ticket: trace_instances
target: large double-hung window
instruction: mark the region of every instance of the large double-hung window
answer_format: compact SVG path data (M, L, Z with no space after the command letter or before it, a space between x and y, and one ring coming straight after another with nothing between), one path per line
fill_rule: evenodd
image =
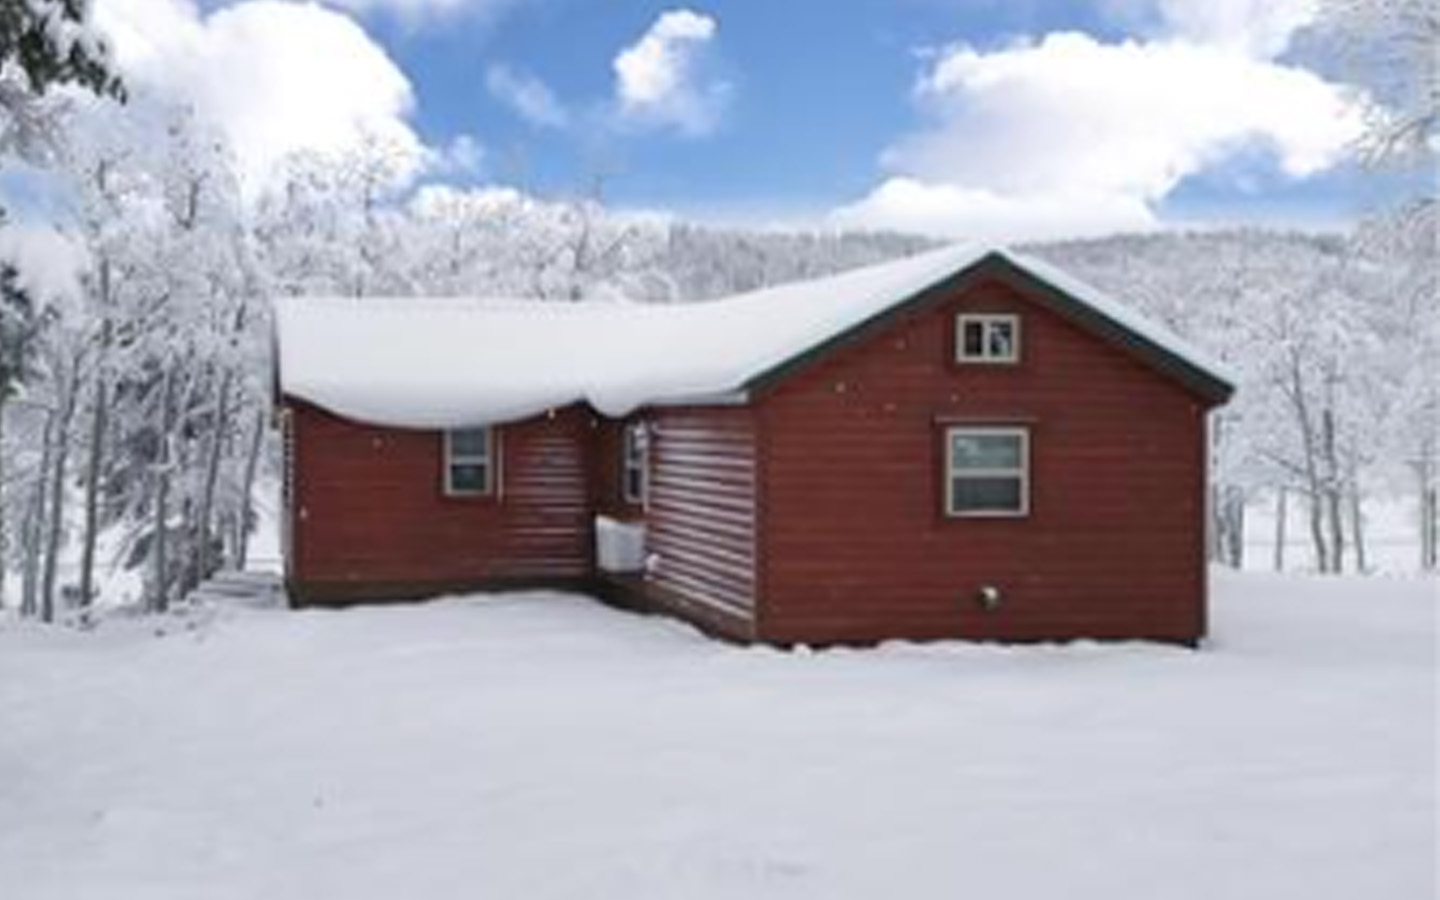
M945 512L950 517L1018 517L1028 515L1029 509L1029 430L1023 427L997 426L958 426L946 429Z

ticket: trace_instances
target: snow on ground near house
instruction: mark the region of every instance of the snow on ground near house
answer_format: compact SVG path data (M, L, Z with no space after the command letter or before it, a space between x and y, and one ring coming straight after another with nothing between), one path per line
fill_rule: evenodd
M792 654L716 644L671 621L622 614L578 597L520 593L342 612L223 609L172 622L160 637L153 622L112 619L90 635L0 624L0 894L7 898L507 898L1024 897L1045 898L1432 898L1435 889L1436 583L1413 579L1321 580L1217 575L1214 643L1203 652L1144 645L1008 648L951 644Z

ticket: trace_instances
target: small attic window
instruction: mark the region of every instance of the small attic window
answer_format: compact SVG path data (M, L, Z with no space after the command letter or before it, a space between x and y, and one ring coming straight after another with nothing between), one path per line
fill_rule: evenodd
M960 363L999 364L1014 364L1020 361L1020 317L1014 314L960 313L956 320L956 361Z
M494 476L493 435L490 428L449 430L445 432L444 441L444 486L446 494L452 496L485 496L492 493Z

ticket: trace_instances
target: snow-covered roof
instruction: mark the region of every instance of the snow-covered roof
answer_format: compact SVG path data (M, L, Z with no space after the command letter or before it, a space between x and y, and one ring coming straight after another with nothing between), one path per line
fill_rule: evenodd
M347 418L391 427L446 428L514 421L583 400L606 415L621 416L641 406L682 402L717 402L741 396L759 378L819 346L901 306L990 257L999 257L1081 305L1086 315L1116 328L1228 393L1230 379L1223 369L1173 334L1038 260L1007 250L950 246L887 263L703 302L660 304L608 301L574 303L460 298L283 298L276 303L279 386L283 394L308 401Z

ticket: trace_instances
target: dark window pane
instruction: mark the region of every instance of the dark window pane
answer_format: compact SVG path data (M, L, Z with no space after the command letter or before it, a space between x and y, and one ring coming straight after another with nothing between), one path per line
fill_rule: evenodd
M969 477L952 479L952 512L1019 512L1021 508L1021 482L1019 478L1000 477L990 478L978 478Z
M984 323L979 321L965 321L962 328L963 348L963 357L982 357L984 352Z
M983 468L1018 469L1022 466L1021 437L1015 434L977 434L960 432L951 435L951 464L956 469L972 469Z
M450 466L450 474L449 491L456 493L485 493L488 488L488 467L482 463L455 463Z
M643 472L640 468L627 466L625 473L625 499L633 501L637 501L641 498L643 490Z
M455 457L484 457L488 455L489 432L487 428L450 431L450 454Z

